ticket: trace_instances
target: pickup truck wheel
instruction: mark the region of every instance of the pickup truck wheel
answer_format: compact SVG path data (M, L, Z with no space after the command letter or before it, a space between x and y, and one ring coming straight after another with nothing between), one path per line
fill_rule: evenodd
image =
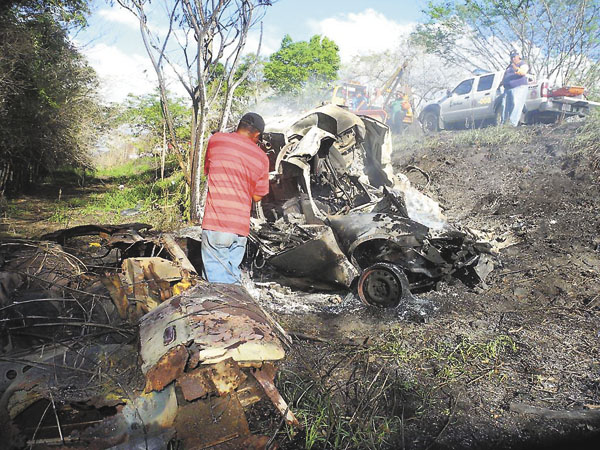
M431 133L435 132L439 130L438 121L439 123L439 116L435 113L430 111L424 114L422 122L422 128L425 133Z

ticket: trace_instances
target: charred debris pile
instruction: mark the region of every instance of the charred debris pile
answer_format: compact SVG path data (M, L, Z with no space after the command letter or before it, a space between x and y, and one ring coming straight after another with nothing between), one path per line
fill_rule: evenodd
M243 287L208 283L201 279L200 238L197 227L177 234L154 234L146 224L85 225L49 234L38 240L8 240L0 242L0 434L10 448L163 448L173 439L184 442L184 448L264 448L274 438L251 434L245 412L262 399L270 401L283 422L297 427L299 423L273 383L279 362L292 342L280 326ZM306 286L323 285L355 292L367 306L401 308L417 294L452 276L472 285L481 282L493 268L492 246L471 231L448 223L435 202L411 187L406 177L392 173L390 129L380 122L328 104L297 119L270 125L262 143L271 161L270 194L255 208L245 265L254 272L279 273L295 283Z
M288 424L299 425L274 385L277 361L284 358L289 339L272 318L239 286L211 284L202 281L180 245L169 235L141 237L140 233L149 227L140 223L119 226L83 226L46 236L64 244L45 241L6 241L1 244L0 301L1 339L0 368L0 433L8 448L134 448L163 449L172 438L183 442L185 448L202 448L220 443L227 448L263 448L271 438L251 434L245 412L261 399L270 400ZM65 251L68 246L78 246L69 253Z

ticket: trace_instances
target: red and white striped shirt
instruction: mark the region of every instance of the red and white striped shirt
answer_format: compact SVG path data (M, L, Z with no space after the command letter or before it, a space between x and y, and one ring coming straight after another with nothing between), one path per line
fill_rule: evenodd
M265 196L269 190L268 178L269 162L267 155L247 136L235 132L233 133L215 133L209 140L205 157L204 172L208 179L208 192L203 221L202 228L207 230L228 232L243 236L248 236L249 232L250 215L253 195Z

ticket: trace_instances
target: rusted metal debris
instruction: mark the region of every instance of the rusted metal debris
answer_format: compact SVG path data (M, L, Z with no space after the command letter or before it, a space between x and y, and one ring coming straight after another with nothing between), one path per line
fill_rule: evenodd
M105 244L128 252L126 245L136 245L137 251L156 255L115 259L111 270L106 266L93 273L91 263L63 251L61 245L45 242L16 242L0 246L4 264L0 269L0 312L5 324L0 335L0 376L0 438L12 447L101 449L164 448L171 439L183 440L185 448L264 448L271 438L251 435L244 412L261 399L270 399L290 424L298 423L272 383L277 363L286 354L279 338L288 339L278 325L241 287L205 283L197 277L197 271L175 239L168 237L143 238L134 230L116 230L110 235L99 229ZM55 236L68 241L81 231L88 237L91 228L82 228ZM28 332L27 338L19 336L20 329ZM30 330L39 331L32 340ZM139 336L139 352L134 341Z
M209 400L215 395L219 397L227 395L237 400L238 390L248 391L248 379L253 376L262 388L263 395L269 398L289 423L298 426L298 422L273 384L275 366L267 362L281 360L285 355L283 347L269 321L243 288L236 285L208 284L195 287L164 303L143 317L140 322L140 334L142 369L146 376L146 392L163 389L174 381L181 388L185 401L201 403ZM202 414L204 406L199 406L196 414ZM254 395L254 399L259 400L261 396ZM199 437L194 437L194 442L198 442Z

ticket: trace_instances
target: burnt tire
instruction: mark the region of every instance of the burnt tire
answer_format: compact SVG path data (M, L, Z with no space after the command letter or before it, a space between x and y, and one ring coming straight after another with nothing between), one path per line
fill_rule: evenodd
M429 111L424 114L421 123L423 131L427 134L433 133L439 131L439 115L434 112Z
M389 263L382 262L371 265L364 270L359 278L357 289L360 298L362 302L368 305L383 308L395 308L410 294L408 281L406 276L403 271L399 266Z

